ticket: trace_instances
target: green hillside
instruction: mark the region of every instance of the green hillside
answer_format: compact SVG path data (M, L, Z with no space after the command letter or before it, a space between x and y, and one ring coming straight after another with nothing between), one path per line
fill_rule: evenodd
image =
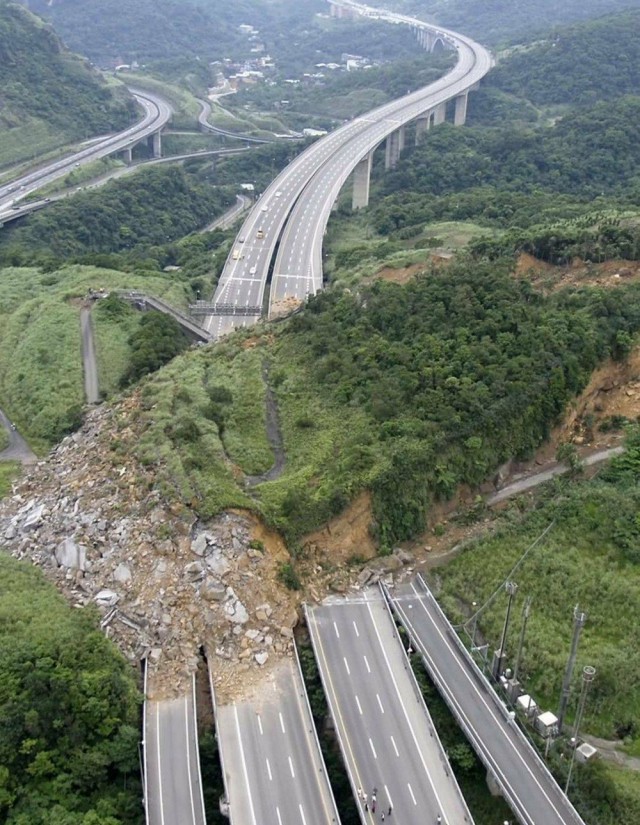
M559 3L554 0L538 0L534 3L529 0L392 0L393 7L425 17L430 15L443 25L464 32L490 44L527 40L533 35L547 32L550 27L567 24L625 10L635 5L632 0L565 0Z
M69 142L124 128L135 118L135 105L126 90L112 88L83 60L67 51L51 29L20 6L0 0L0 87L2 91L0 110L0 167L34 157Z
M583 106L637 92L640 87L640 10L631 10L556 30L542 41L519 48L500 60L497 66L483 83L479 93L471 97L470 115L472 123L481 120L486 123L502 111L506 118L535 119L537 108L544 115L553 106Z
M87 55L99 64L109 65L119 60L128 62L134 59L144 62L198 55L203 58L219 58L241 53L248 54L250 46L247 37L237 30L240 24L250 24L262 29L286 15L287 23L278 27L288 32L299 17L308 18L314 11L326 9L324 0L281 0L268 4L261 0L199 0L136 0L135 4L127 0L60 0L54 4L41 0L25 0L29 8L49 19L70 47Z

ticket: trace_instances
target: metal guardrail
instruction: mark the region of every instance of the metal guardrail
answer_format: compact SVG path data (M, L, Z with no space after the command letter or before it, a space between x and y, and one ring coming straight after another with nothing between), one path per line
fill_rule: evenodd
M189 306L190 313L194 316L262 316L262 307L258 306L241 306L230 303L220 303L198 302Z
M211 334L192 319L161 299L149 295L136 290L114 290L114 293L118 295L121 299L134 304L140 305L144 308L147 306L158 311L162 312L171 316L190 334L202 341L207 342L212 340Z

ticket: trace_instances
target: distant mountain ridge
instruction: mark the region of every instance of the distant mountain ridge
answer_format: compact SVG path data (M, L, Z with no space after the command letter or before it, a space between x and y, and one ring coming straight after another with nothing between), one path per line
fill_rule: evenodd
M104 67L134 60L147 62L191 55L197 55L208 58L226 56L224 49L238 46L247 40L238 30L238 24L254 23L263 3L259 0L201 0L197 2L190 0L110 0L21 0L34 12L49 20L69 46Z

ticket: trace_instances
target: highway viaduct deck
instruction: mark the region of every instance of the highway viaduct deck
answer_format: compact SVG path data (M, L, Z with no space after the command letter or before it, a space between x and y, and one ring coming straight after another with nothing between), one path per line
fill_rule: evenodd
M364 825L373 825L391 810L390 823L399 822L405 825L423 825L441 820L446 825L471 823L472 819L449 764L413 674L387 603L378 589L369 589L354 597L329 599L320 606L306 607L306 619L325 692L354 796L358 801L360 818Z
M465 648L422 578L418 576L414 582L397 586L385 591L390 603L422 658L428 673L482 761L493 776L521 825L585 825L568 798L563 792L536 751L510 716L506 707Z
M368 201L371 154L381 142L386 141L386 164L390 167L396 164L404 144L406 124L415 122L418 135L445 119L448 101L455 100L455 123L465 122L467 96L492 66L491 56L483 47L462 35L432 26L416 19L344 0L330 0L336 14L361 15L411 27L426 49L441 44L457 49L458 61L454 69L436 83L377 109L344 125L307 148L272 182L247 217L226 262L212 303L258 308L263 306L268 275L274 270L272 291L276 298L272 303L270 314L275 317L283 307L291 309L291 302L299 303L322 286L322 239L332 206L346 180L354 172L354 206L364 206ZM240 316L212 314L203 324L216 339L237 327L255 323L262 315L257 312ZM275 254L279 244L280 250L277 260Z

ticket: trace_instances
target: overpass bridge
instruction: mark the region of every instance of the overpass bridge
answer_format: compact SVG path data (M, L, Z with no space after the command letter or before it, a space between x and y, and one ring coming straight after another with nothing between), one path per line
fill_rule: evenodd
M182 696L171 699L153 698L153 685L148 684L148 673L145 667L145 701L143 711L143 739L144 799L146 825L206 825L198 746L194 676L190 690Z
M222 801L221 810L228 815L232 825L341 825L320 748L297 656L282 660L262 681L258 690L221 704L217 704L212 670L209 664L211 692L215 706L216 730L224 781L226 798Z
M168 103L156 95L131 88L132 94L144 112L142 119L132 126L115 135L111 135L94 142L75 153L43 166L0 185L0 214L16 211L20 201L78 168L113 154L123 153L127 161L131 162L131 153L134 145L148 140L154 157L159 157L161 150L161 132L172 116L172 110Z
M390 610L380 590L372 588L352 597L327 599L321 606L306 607L306 619L326 696L347 771L363 825L378 823L382 814L392 813L388 821L411 825L424 825L442 821L443 825L471 825L472 819L443 749L406 655ZM366 807L359 791L368 794Z
M412 583L382 589L388 601L406 630L416 651L420 653L428 673L481 760L492 775L521 825L584 825L583 821L534 748L511 717L505 705L478 667L447 619L422 577L418 576Z
M453 101L455 124L465 123L468 94L491 69L492 59L488 51L467 37L407 16L385 11L347 0L329 0L334 16L364 16L411 27L425 49L454 48L459 56L456 65L447 75L429 86L378 108L345 124L313 144L293 160L270 185L248 215L237 237L237 242L226 262L212 302L215 306L231 304L251 308L263 307L268 277L273 273L269 310L269 317L276 317L284 309L289 310L322 287L322 240L332 207L342 187L353 172L354 185L353 208L365 207L369 200L369 184L373 152L384 141L386 168L395 167L405 144L407 124L415 123L417 140L433 125L445 122L449 102ZM203 324L215 339L238 327L256 323L262 313L240 315L210 315Z
M173 306L158 298L135 290L113 290L123 300L130 303L143 312L150 309L158 311L171 316L189 337L197 341L207 343L212 340L210 334L191 318L178 310Z

